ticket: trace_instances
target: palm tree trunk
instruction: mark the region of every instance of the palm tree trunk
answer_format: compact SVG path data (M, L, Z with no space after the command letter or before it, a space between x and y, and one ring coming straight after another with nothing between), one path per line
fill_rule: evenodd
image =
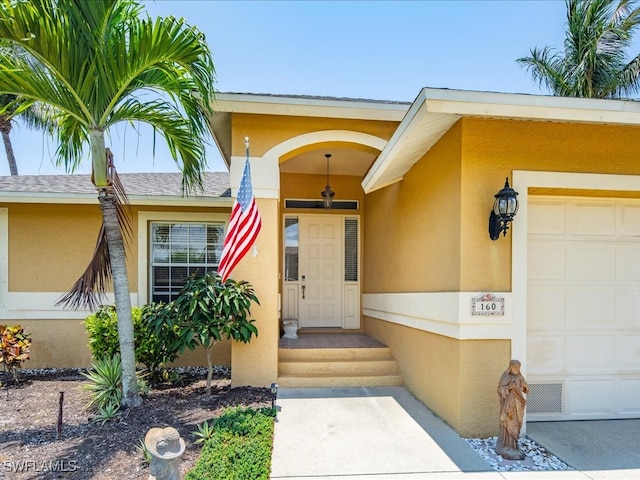
M123 374L123 394L122 405L128 408L139 406L142 402L137 385L134 336L130 295L126 265L124 245L116 208L114 195L109 187L99 189L99 199L101 206L105 231L111 266L113 284L117 316L118 332Z
M18 175L18 171L15 157L10 137L11 125L11 120L5 120L4 118L0 118L0 130L2 133L3 140L10 171L10 175Z
M134 336L130 294L126 264L125 249L117 212L115 196L106 176L106 152L104 138L104 133L100 130L91 130L90 135L92 158L94 169L94 182L96 186L101 207L110 260L116 308L121 361L122 365L123 392L122 405L128 408L141 406L142 400L138 392L136 369Z

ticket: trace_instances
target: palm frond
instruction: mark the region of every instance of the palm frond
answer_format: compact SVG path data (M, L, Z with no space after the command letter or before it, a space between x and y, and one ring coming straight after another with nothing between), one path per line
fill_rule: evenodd
M71 289L56 302L57 306L74 309L80 309L95 310L102 304L105 297L105 292L110 284L112 276L111 264L105 227L104 222L101 227L93 254L89 264L82 275L76 282ZM113 164L113 155L108 148L106 154L108 165L110 184L108 188L112 190L116 206L119 224L125 245L130 241L132 234L130 204L124 188Z
M549 54L551 47L546 47L542 50L532 50L532 55L518 60L520 64L528 69L534 80L542 86L549 88L554 95L597 98L616 98L624 94L637 91L638 78L634 72L634 64L626 62L626 51L630 46L635 32L640 25L640 8L635 8L635 0L566 0L567 24L564 45L564 52L551 55L543 55L535 56L533 52Z

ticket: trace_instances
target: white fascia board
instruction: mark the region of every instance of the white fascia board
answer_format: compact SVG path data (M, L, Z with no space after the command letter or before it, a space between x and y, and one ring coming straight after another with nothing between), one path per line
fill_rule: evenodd
M275 115L357 119L385 121L401 121L409 108L410 104L376 102L364 100L349 100L259 95L231 93L218 93L212 103L213 111L224 112Z
M163 206L196 207L227 207L231 208L233 204L233 199L229 197L200 197L190 196L186 197L162 196L129 195L128 198L131 205L136 206L155 206L159 205ZM97 194L72 194L50 193L5 192L4 192L0 194L0 202L5 203L21 203L62 204L99 204Z
M629 100L611 100L520 94L434 89L424 88L415 102L423 101L427 103L429 112L445 113L463 116L478 116L530 120L541 120L566 122L606 123L640 125L640 102Z
M424 117L427 113L427 107L425 102L427 89L423 89L418 96L383 150L371 167L364 178L361 184L365 193L370 193L373 191L401 180L402 176L394 180L385 182L379 185L378 180L393 162L395 156L395 152L401 147L403 143L416 129Z

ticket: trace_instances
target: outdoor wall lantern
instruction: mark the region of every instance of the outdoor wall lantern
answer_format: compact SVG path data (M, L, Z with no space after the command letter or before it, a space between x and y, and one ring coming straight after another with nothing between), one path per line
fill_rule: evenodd
M329 160L332 155L327 153L325 156L327 160L327 183L324 191L321 192L321 196L323 197L324 210L331 210L332 206L333 197L335 196L335 192L332 191L329 184Z
M505 237L510 225L518 210L519 204L517 198L518 192L509 186L508 176L505 182L505 186L496 194L492 212L491 211L489 222L489 230L490 238L495 241L499 238L501 231Z
M277 398L278 388L279 390L279 385L276 383L272 383L270 387L271 388L272 400L272 409L275 408L275 402Z

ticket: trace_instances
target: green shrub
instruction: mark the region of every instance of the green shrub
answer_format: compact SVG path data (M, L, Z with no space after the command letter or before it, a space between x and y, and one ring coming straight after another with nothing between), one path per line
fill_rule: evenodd
M81 373L89 382L81 387L88 393L89 400L86 406L87 409L92 409L97 411L110 405L120 406L122 397L122 369L120 356L117 353L109 358L105 358L95 361L87 373Z
M17 380L17 374L15 369L19 368L22 362L30 358L31 334L27 334L20 325L0 325L0 361L4 366L5 371L7 371L14 380Z
M248 480L268 480L270 473L272 440L274 427L275 410L268 408L256 410L248 408L232 408L225 411L214 423L214 432L210 439L205 440L200 457L193 469L187 473L184 480Z
M119 354L116 354L111 357L95 361L87 373L81 373L89 381L81 386L87 393L88 401L85 407L95 412L96 416L94 420L103 424L107 421L119 415L121 406L122 396L122 366ZM148 389L142 377L138 376L137 380L138 384L138 390L142 393L148 393Z
M169 323L163 321L163 315L169 315L170 311L162 304L151 303L140 308L132 307L132 317L134 329L135 356L137 361L143 364L149 372L151 384L161 380L165 364L178 358L180 345L178 341L177 327L171 327ZM89 346L95 359L100 360L112 357L120 352L117 324L117 313L114 305L103 305L96 313L87 317L84 323L89 337ZM151 319L159 317L155 325L160 325L152 331L150 325Z
M188 279L175 300L167 306L162 316L156 315L150 319L152 329L157 334L163 329L177 329L176 346L182 351L187 348L193 349L200 345L206 350L208 367L206 390L208 395L211 391L211 383L213 370L212 359L212 350L216 342L223 339L240 341L245 343L250 342L251 338L258 335L258 330L250 316L250 309L252 302L260 304L255 291L249 282L229 279L223 283L219 275L206 274L201 276L193 276Z

